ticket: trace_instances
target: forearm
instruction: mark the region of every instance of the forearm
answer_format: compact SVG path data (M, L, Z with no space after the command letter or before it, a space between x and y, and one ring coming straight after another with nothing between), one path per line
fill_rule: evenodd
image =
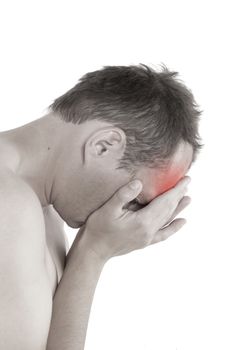
M105 263L99 259L82 244L82 240L78 240L76 236L76 240L73 244L67 257L67 263L61 280L56 291L53 302L53 308L52 317L47 345L47 350L84 350L86 334L90 312L96 286Z

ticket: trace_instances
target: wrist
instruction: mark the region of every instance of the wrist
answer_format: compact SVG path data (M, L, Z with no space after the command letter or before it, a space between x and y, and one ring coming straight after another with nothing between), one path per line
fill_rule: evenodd
M90 237L84 232L84 233L80 239L79 244L80 242L79 249L83 251L85 255L90 257L94 261L98 264L101 265L105 265L110 258L105 254L102 252L101 254L101 249L97 249L97 245L93 244Z
M106 256L98 254L98 253L94 248L92 243L87 235L86 229L82 229L82 231L78 232L78 233L72 245L66 258L66 266L72 264L73 266L77 266L80 262L84 263L87 262L87 264L91 264L101 269L106 263L109 259Z

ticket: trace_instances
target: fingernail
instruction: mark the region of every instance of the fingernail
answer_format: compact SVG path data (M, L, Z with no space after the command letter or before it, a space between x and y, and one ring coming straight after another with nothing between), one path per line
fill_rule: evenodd
M141 182L139 180L135 180L130 183L130 188L135 189L140 187Z

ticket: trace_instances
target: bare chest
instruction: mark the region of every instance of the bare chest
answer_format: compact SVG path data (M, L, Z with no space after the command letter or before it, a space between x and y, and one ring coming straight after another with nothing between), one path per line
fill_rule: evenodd
M68 252L68 243L64 229L64 223L63 221L55 210L52 205L42 208L44 217L46 236L45 245L45 252L46 250L45 259L46 269L53 293L53 296L58 284L59 283L63 273L65 265L66 255ZM9 142L5 142L0 132L0 170L9 169L14 172L17 166L19 160L17 152L14 149Z

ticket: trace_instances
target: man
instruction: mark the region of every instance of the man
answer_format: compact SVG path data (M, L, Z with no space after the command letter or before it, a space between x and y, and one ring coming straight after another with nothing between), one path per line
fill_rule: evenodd
M162 72L157 72L145 65L135 66L108 66L99 71L87 73L76 86L54 101L48 114L32 122L12 130L5 131L0 134L0 191L1 227L0 242L2 249L0 261L1 284L0 289L0 348L7 350L83 349L91 304L98 279L104 265L111 257L128 253L165 239L182 227L184 219L171 220L191 201L186 195L187 178L183 179L201 147L197 127L199 113L191 93L182 83L175 79L176 74L164 68ZM69 252L63 227L64 221L72 228L81 228ZM134 179L140 179L141 186L135 189L130 188L128 183Z

